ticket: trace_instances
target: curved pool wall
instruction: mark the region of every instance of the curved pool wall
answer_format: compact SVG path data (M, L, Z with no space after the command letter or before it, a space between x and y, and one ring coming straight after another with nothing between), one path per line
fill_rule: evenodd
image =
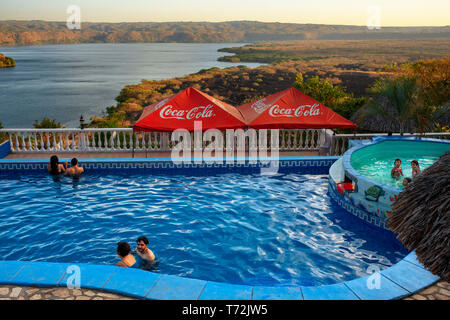
M364 148L386 141L403 141L426 142L446 144L450 145L450 141L435 139L430 139L415 137L374 137L370 140L350 140L349 145L350 149L346 151L342 157L331 166L329 173L329 194L338 204L349 212L369 223L385 229L389 230L386 220L392 211L391 204L402 190L373 180L361 174L354 169L351 164L351 159L355 152ZM337 190L337 184L345 181L352 180L354 191L346 191L341 195ZM368 194L368 190L375 191L376 197Z
M14 261L0 261L0 284L45 287L78 287L108 291L144 299L173 300L327 300L377 300L398 299L418 291L436 282L440 279L426 270L417 260L413 251L403 259L394 265L371 275L335 284L311 287L303 286L276 287L239 285L187 278L134 269L103 265ZM78 159L83 166L90 171L109 172L113 170L124 170L154 173L195 174L237 172L258 172L269 164L249 158L238 159L228 163L210 163L199 161L181 164L172 162L170 158L135 159L123 158L121 159ZM337 166L329 170L339 157L279 157L279 173L294 169L298 172L304 171L325 174L330 171L330 182L343 173ZM0 175L14 176L29 172L41 172L47 168L47 159L0 159Z

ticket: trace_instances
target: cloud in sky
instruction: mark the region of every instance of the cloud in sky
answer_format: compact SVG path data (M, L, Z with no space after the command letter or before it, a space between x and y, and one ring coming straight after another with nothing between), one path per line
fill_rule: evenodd
M177 21L208 21L213 22L243 20L290 23L305 23L351 25L365 25L370 15L367 9L371 6L379 6L381 15L381 24L385 26L435 26L450 25L450 1L446 0L318 0L311 1L299 0L49 0L45 1L37 0L20 0L8 1L2 0L0 15L0 20L38 20L65 21L68 15L66 10L69 5L78 5L81 9L82 21L97 22L145 22L152 21L156 22Z

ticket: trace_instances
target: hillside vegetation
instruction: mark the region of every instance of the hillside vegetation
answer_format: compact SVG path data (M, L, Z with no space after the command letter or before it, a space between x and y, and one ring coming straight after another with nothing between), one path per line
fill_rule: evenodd
M420 60L444 58L448 53L450 39L444 38L435 40L427 39L417 39L413 41L400 39L394 40L365 40L264 42L237 48L222 50L228 52L236 52L236 56L226 57L247 61L256 61L248 54L266 57L264 61L270 64L256 68L248 68L244 66L223 69L213 68L189 75L172 79L150 81L145 79L141 83L124 86L116 100L117 104L106 109L105 116L92 118L90 126L110 127L131 126L141 114L144 107L167 97L188 87L192 86L232 105L237 106L294 86L317 97L323 96L324 91L327 91L325 104L349 119L368 99L367 89L373 85L377 79L386 78L395 73L398 65L409 64Z
M440 27L385 27L379 30L370 30L364 26L354 26L278 23L268 23L248 21L239 21L212 23L208 22L170 22L156 23L152 22L132 23L96 23L82 22L80 30L69 30L64 22L32 21L0 21L0 46L52 44L77 43L169 42L194 43L211 43L215 42L228 43L245 43L259 41L292 40L371 39L424 38L450 37L450 26Z
M0 54L0 68L10 67L14 67L15 66L15 62L12 58L4 56L5 55Z

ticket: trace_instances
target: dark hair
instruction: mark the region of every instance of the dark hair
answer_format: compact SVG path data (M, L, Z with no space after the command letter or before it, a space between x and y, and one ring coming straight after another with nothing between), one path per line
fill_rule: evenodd
M144 236L142 236L138 238L136 242L141 242L139 241L145 242L143 243L147 245L149 244L149 240Z
M123 257L127 256L130 252L131 250L130 246L127 242L123 241L122 241L118 243L117 250L118 254L122 257Z
M411 163L413 163L418 166L419 164L417 160L412 160Z
M55 155L54 155L50 157L50 165L51 171L50 171L52 175L55 175L59 173L58 168L58 164L59 160L57 156Z
M412 179L408 177L404 178L408 181L409 184L412 180Z
M73 158L71 161L71 165L73 166L77 165L78 161L77 158Z
M398 161L400 161L401 164L401 159L397 158L398 159L395 159L394 163Z

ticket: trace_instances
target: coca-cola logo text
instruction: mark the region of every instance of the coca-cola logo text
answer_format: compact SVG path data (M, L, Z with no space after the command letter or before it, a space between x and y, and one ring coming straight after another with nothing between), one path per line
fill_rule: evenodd
M273 117L297 117L318 116L320 115L320 111L319 104L314 104L312 105L304 105L296 107L291 108L287 107L288 108L283 108L278 105L273 105L269 110L269 115Z
M213 105L193 107L192 109L188 110L182 110L176 109L171 105L167 105L161 109L160 114L161 119L176 119L187 120L208 118L216 116L212 111Z

